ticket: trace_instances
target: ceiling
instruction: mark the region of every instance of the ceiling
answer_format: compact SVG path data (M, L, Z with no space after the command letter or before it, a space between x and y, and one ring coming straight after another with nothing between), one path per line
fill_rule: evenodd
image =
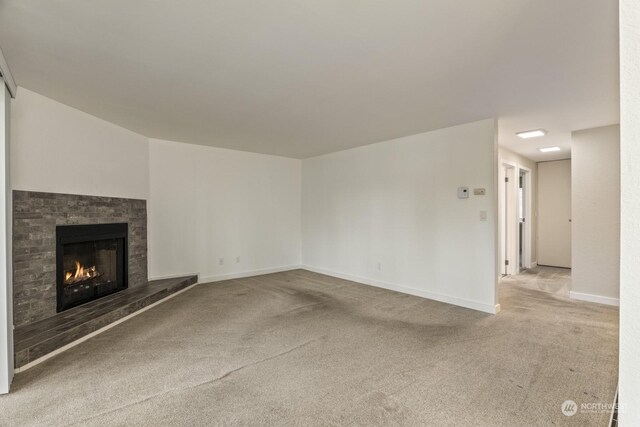
M544 156L536 148L558 144L568 151L571 131L619 122L618 57L618 13L616 0L395 0L308 0L304 1L214 0L171 1L167 0L0 0L0 44L19 85L149 137L292 157L302 158L491 117L499 117L499 143L536 161L568 157L567 151ZM524 141L515 137L515 132L537 128L548 129L548 136Z

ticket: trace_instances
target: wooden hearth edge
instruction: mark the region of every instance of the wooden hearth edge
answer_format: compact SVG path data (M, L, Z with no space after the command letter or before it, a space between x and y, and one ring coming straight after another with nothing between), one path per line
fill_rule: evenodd
M41 357L21 367L13 369L15 373L21 373L55 356L92 338L146 311L158 305L163 303L180 294L187 291L200 284L200 282L197 282L166 297L128 315L93 332L80 338Z

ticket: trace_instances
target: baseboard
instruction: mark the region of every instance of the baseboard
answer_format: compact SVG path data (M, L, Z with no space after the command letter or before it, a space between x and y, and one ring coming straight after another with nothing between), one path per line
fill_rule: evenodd
M497 314L500 310L500 304L491 305L451 296L418 289L386 282L351 275L320 268L313 267L308 265L303 265L298 268L342 279L399 292L424 298L446 303L492 314Z
M171 279L183 277L188 276L192 276L194 275L200 277L200 273L196 272L187 272L185 273L175 274L163 276L159 276L151 277L147 280L150 281L160 280L167 279Z
M619 298L614 298L596 295L576 292L570 290L570 298L576 300L598 303L613 306L619 306L620 304Z
M228 273L224 274L218 275L199 277L199 283L205 283L216 282L226 280L242 278L256 276L266 274L276 273L288 271L303 268L301 265L288 265L290 266L285 266L261 269L241 272Z
M90 339L136 316L146 311L171 299L176 296L189 290L198 285L198 283L196 283L178 291L135 312L103 327L70 343L47 354L23 366L14 369L14 373L18 373L23 372L57 355Z
M531 262L531 268L536 268L538 265L537 261L533 261L535 262Z

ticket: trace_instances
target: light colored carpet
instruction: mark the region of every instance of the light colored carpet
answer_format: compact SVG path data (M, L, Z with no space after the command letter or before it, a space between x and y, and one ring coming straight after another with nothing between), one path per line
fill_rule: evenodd
M50 425L141 426L176 425L479 425L606 425L609 413L562 415L559 405L568 398L580 402L612 402L617 380L618 310L610 307L571 301L511 283L499 286L503 312L496 316L298 270L289 272L201 285L15 377L12 394L0 397L0 426Z
M551 293L557 296L568 298L570 294L571 286L571 270L566 268L550 267L540 267L542 266L524 270L518 275L510 276L504 276L501 280L502 283L519 285L526 288L539 290Z

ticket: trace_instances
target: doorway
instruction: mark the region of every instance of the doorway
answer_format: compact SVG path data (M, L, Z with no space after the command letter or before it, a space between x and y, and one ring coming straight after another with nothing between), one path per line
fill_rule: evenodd
M500 171L500 184L499 188L500 206L499 210L500 214L500 274L503 276L517 273L517 247L518 243L517 234L517 188L516 184L517 170L517 165L507 161L502 161Z
M514 162L501 159L499 173L499 226L500 260L499 272L501 276L518 274L521 269L532 268L532 239L531 235L532 195L531 170Z
M567 268L571 268L571 160L559 160L538 163L538 265Z

